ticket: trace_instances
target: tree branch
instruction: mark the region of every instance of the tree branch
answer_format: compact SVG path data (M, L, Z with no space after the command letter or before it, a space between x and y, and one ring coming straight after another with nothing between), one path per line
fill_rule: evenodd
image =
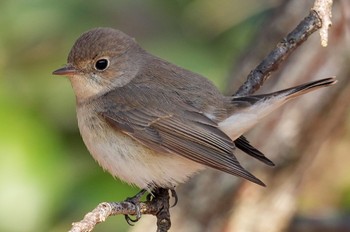
M320 29L321 41L322 46L327 46L328 36L328 29L331 25L331 19L332 0L316 0L313 7L308 16L301 21L297 27L278 43L274 50L271 51L256 68L252 70L248 76L246 81L238 90L235 94L237 96L244 96L249 95L257 91L269 77L271 72L277 70L280 64L299 46L306 41L311 34Z
M72 223L72 227L68 232L89 232L93 230L96 225L100 223L105 221L109 216L120 215L136 215L137 211L135 204L128 201L121 202L105 202L101 203L94 209L90 212L86 214L82 220L78 222ZM140 202L140 206L141 214L148 214L153 215L157 217L157 225L158 229L157 232L165 232L169 230L171 225L169 209L169 193L167 189L158 189L154 195L157 196L151 199L144 202Z
M296 28L278 43L274 50L271 51L256 68L252 70L248 76L246 81L238 90L235 94L237 96L242 96L249 95L253 93L258 90L269 77L271 72L277 70L280 64L299 46L314 32L321 28L322 23L316 11L312 10L308 16L302 21L299 24Z

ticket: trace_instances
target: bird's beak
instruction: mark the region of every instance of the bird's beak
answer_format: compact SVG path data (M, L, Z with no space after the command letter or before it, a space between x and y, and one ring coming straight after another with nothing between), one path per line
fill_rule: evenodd
M77 72L77 71L72 65L68 64L67 65L52 72L54 73L51 74L55 75L66 76L72 76L78 73Z

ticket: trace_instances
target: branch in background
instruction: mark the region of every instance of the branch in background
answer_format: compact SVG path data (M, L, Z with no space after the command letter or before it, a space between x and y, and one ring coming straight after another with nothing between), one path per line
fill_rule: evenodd
M328 35L327 31L330 24L332 0L316 0L313 8L308 16L290 33L276 47L255 69L251 71L247 78L247 80L239 89L235 95L242 96L251 94L258 90L268 78L271 72L276 70L282 62L284 60L313 33L319 29L321 29L320 33L321 37L321 44L326 47L327 43ZM70 232L87 232L92 231L97 224L103 222L110 216L123 214L126 215L136 215L136 206L128 201L118 202L101 203L93 210L85 215L84 219L79 222L73 223ZM145 202L140 202L141 213L155 215L157 218L157 232L165 232L169 230L171 226L169 208L169 191L161 188L157 197Z
M269 53L264 59L255 69L250 72L246 81L238 90L235 94L237 96L242 96L249 95L253 93L258 90L269 77L271 72L277 70L280 64L300 45L314 32L321 28L322 23L316 11L312 10L308 16L290 33L276 46L274 50Z
M332 24L331 20L332 14L332 8L333 0L315 0L314 7L313 6L312 10L316 11L322 21L322 25L320 30L321 44L322 46L326 47L328 43L328 30L329 28Z
M291 32L278 44L274 50L270 52L256 68L250 72L245 83L241 86L235 94L237 96L244 96L249 95L258 90L269 77L271 72L277 70L280 64L299 46L313 33L319 29L320 29L321 43L322 46L327 46L328 40L328 29L331 25L331 18L332 0L316 0L310 14Z

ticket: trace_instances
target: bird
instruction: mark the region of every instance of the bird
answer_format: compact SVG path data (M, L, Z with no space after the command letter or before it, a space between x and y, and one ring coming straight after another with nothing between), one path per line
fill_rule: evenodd
M309 92L337 83L334 77L318 80L272 93L246 96L224 96L214 84L205 77L180 67L147 52L131 36L112 28L94 28L82 34L76 41L69 53L67 64L53 72L54 75L67 76L70 81L75 94L78 125L84 143L95 160L113 176L142 189L140 193L151 192L155 189L162 188L173 190L176 186L187 181L190 177L208 167L236 176L241 177L259 185L266 186L263 182L248 171L240 164L234 154L236 148L272 167L274 163L261 152L250 144L243 134L260 122L266 116L290 100Z

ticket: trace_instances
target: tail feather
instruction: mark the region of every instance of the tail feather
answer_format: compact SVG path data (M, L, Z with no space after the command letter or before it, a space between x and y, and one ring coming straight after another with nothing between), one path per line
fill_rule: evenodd
M334 76L329 78L327 78L318 80L304 84L290 88L280 91L274 93L279 94L280 94L284 92L286 93L288 99L291 99L307 93L318 89L323 87L327 87L336 83L337 81Z
M329 78L327 78L314 81L289 88L278 91L272 93L256 95L245 96L233 97L232 99L232 103L237 106L240 107L244 108L253 105L258 102L264 100L264 101L273 98L282 97L286 100L292 99L296 97L307 93L318 89L323 87L327 87L332 85L336 83L337 81L334 76Z
M251 145L247 139L243 136L241 136L234 141L234 142L237 148L241 150L247 154L270 166L274 166L276 165L261 152Z

